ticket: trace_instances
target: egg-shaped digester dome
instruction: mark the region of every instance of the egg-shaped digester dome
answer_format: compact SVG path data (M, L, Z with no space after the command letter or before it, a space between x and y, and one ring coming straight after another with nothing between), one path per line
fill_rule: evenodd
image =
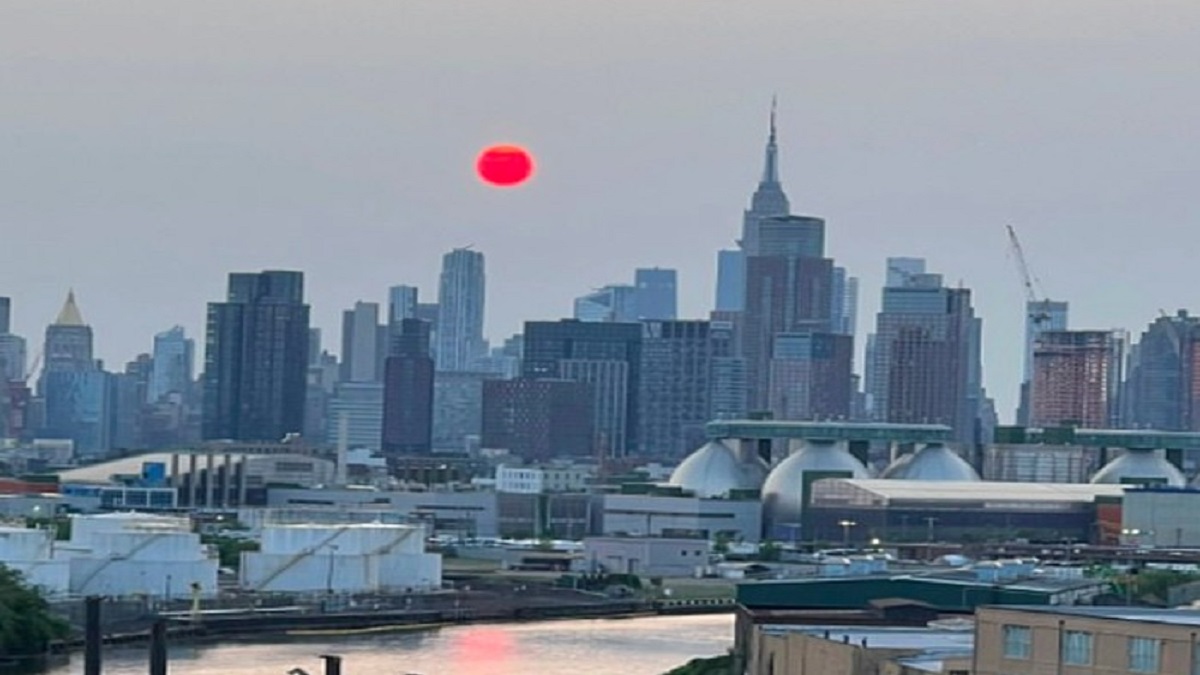
M667 483L694 493L697 497L706 498L726 497L733 490L757 490L762 486L768 468L757 456L741 454L719 440L712 440L688 456L673 472Z
M911 480L946 481L979 481L980 477L973 467L945 445L938 443L930 443L912 455L911 459L889 473L888 478Z
M1163 484L1174 487L1186 486L1186 479L1181 471L1163 457L1159 450L1127 449L1122 455L1110 461L1093 476L1090 482L1094 484Z
M764 524L768 537L781 535L781 529L799 526L805 500L805 475L810 472L819 473L824 477L869 478L869 474L864 465L847 451L844 445L835 442L807 440L802 449L783 460L771 471L763 485Z

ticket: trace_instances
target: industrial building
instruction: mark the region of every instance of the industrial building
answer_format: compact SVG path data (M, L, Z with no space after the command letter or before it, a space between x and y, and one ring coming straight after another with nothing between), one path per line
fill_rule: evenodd
M225 452L177 452L173 453L152 453L66 470L59 473L60 490L78 509L87 510L106 508L136 508L146 510L167 510L180 507L233 508L243 505L267 505L267 486L278 485L313 487L332 483L336 476L334 462L302 454L273 454L267 455Z
M1125 486L1113 484L1071 484L833 478L812 483L812 497L807 510L805 540L847 541L860 542L876 538L892 541L940 541L957 539L967 534L994 538L1069 539L1088 542L1096 533L1097 506L1101 498L1119 498L1124 494Z
M240 584L243 589L261 592L304 592L355 593L429 590L441 587L441 555L425 553L425 531L423 527L397 524L336 524L269 524L261 529L261 551L243 553L240 570Z
M1195 514L1200 513L1200 488L1185 488L1162 486L1143 486L1127 490L1123 499L1121 527L1121 543L1126 545L1177 548L1200 548L1200 521Z

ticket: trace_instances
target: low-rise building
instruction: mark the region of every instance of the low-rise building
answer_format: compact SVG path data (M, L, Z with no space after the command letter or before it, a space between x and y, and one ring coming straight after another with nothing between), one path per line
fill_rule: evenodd
M708 540L641 537L591 537L584 540L583 564L588 571L670 577L696 577L709 563L710 546Z
M586 489L590 480L595 476L594 467L578 465L557 466L553 465L528 467L500 465L496 468L495 481L495 489L501 493L536 494L566 492L580 492Z
M762 525L762 504L757 498L743 499L705 499L689 496L671 496L652 494L611 494L603 496L603 513L602 532L606 535L634 535L663 537L682 536L709 539L723 538L732 541L759 542Z
M1200 611L1130 607L1014 607L981 607L977 614L975 675L1008 675L1016 673L1061 673L1065 675L1082 675L1086 673L1183 675L1200 672L1200 649L1196 640L1200 627Z

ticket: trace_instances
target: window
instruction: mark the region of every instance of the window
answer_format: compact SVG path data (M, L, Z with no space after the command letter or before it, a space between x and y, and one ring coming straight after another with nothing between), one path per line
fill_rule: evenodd
M1029 659L1031 651L1031 629L1027 626L1003 625L1003 654L1005 659Z
M1128 642L1129 670L1138 673L1159 673L1161 644L1157 638L1130 637Z
M1089 632L1067 630L1063 635L1062 654L1063 663L1069 665L1092 665L1093 637Z

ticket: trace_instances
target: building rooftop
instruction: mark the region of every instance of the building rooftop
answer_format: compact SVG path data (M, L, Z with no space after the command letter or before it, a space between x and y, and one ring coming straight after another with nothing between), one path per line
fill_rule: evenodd
M1200 610L1107 606L1030 606L1020 605L991 607L995 609L1026 611L1054 614L1063 614L1091 618L1186 626L1200 626Z
M867 648L905 650L911 650L916 653L898 660L904 665L919 670L936 673L941 673L944 659L970 657L974 648L974 635L972 630L956 630L934 627L897 627L825 626L774 624L764 624L761 629L764 633L778 635L799 633L827 639L857 645L865 644Z
M835 478L818 481L814 488L814 496L820 496L823 504L839 502L857 503L861 500L847 496L845 500L838 497L830 484L839 484L851 488L850 492L858 491L867 493L872 498L866 502L881 505L896 501L1045 502L1089 502L1100 496L1121 497L1127 487L1115 484L1083 484L974 481L935 481L892 479L857 479Z
M166 476L171 477L173 455L179 455L179 471L189 471L191 466L191 457L195 457L197 469L207 469L210 456L214 470L223 467L227 459L233 462L239 462L257 459L272 461L291 456L286 454L231 453L215 452L211 453L202 451L157 452L122 458L77 468L68 469L58 472L60 484L74 483L111 484L117 476L141 476L145 463L160 463L164 465ZM295 457L310 461L315 458L305 454L295 453Z

